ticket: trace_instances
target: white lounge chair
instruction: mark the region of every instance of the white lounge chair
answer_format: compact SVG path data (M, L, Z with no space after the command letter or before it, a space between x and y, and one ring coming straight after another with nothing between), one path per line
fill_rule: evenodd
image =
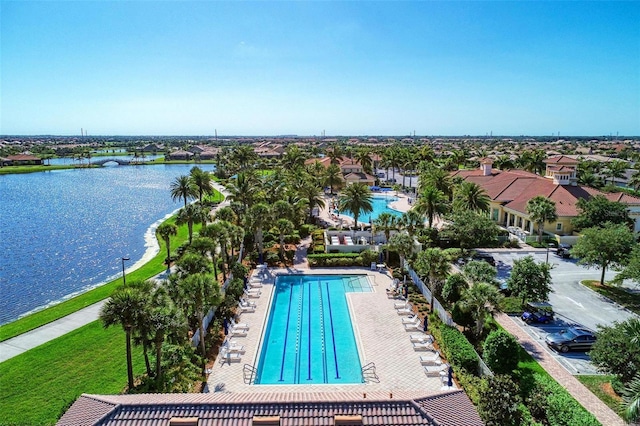
M223 348L222 348L219 355L219 359L221 364L227 363L231 364L233 362L240 362L241 360L241 354L237 352L230 352Z
M242 329L249 330L250 327L249 324L245 323L236 323L234 319L231 319L230 324L232 328L237 329Z
M232 340L226 340L223 345L223 350L226 350L227 352L234 353L244 353L245 351L244 346L239 344L236 342Z
M254 306L250 305L245 305L239 304L238 307L241 313L254 313L256 309L255 304Z
M262 288L263 286L262 282L260 281L253 281L248 283L251 289L258 288Z
M243 337L247 336L247 329L239 329L231 328L227 331L229 331L229 336L236 337Z
M426 375L429 377L435 377L444 376L446 377L448 369L448 364L444 363L442 365L438 366L428 366L428 365L423 367Z
M420 317L419 317L415 315L413 316L402 318L402 323L406 325L409 324L420 324Z
M433 351L434 349L433 345L429 342L413 342L413 347L415 351Z
M434 338L430 335L422 333L418 333L416 334L411 334L410 337L411 342L420 342L418 343L427 342L432 343Z
M247 307L251 307L256 308L257 306L255 302L254 301L250 301L244 298L241 298L239 301L239 305L242 306Z
M404 301L396 302L394 304L394 308L397 309L403 309L410 305L410 302L407 300L402 300Z
M442 363L439 352L435 351L425 355L421 355L420 359L421 363L423 366L425 365L440 366Z
M245 290L244 292L244 296L247 298L259 298L261 295L261 291L251 291Z

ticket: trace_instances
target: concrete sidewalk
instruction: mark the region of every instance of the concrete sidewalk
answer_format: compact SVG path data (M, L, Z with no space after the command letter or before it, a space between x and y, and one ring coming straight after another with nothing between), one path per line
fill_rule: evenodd
M0 342L0 363L5 361L52 340L83 326L99 319L100 310L107 300L105 299L57 320L15 337L2 342ZM213 187L225 196L225 200L216 207L216 209L229 205L227 198L228 193L222 185L214 183ZM155 280L166 278L166 270L151 278Z
M626 424L619 416L590 391L550 355L520 327L514 322L512 318L504 314L500 314L495 317L498 323L507 331L516 337L521 346L563 387L584 407L598 419L603 425L610 426L622 426Z

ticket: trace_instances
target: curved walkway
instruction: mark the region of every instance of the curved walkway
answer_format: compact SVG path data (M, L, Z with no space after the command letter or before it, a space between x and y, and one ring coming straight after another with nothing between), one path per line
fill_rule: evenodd
M54 339L99 319L100 309L107 299L101 301L52 322L20 335L4 341L0 343L0 362L3 362ZM228 194L225 187L217 183L213 183L214 188L222 193L225 197L225 200L216 207L216 209L223 207L229 204L226 198ZM153 277L153 279L164 279L165 271ZM126 271L131 273L131 268Z
M512 318L504 314L500 314L495 317L498 323L507 331L517 338L522 347L563 387L584 407L598 419L603 425L610 426L622 426L626 424L619 416L598 398L552 357L544 350L540 347L539 343L534 340L520 327L514 322Z

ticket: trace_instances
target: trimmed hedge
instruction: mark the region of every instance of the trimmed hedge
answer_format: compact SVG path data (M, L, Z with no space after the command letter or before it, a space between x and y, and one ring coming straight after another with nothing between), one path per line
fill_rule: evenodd
M438 336L434 336L440 345L445 358L458 367L474 373L478 371L478 357L473 346L461 332L457 329L441 323L433 331L437 330Z
M554 380L547 376L539 374L534 375L535 388L530 398L535 398L538 400L539 408L543 410L548 422L549 426L569 426L573 425L590 426L602 425L601 423L569 394L567 390L562 387Z

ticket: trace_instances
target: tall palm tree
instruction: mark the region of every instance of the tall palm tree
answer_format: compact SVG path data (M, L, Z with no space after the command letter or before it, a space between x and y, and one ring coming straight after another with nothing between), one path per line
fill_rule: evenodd
M395 171L401 167L402 161L402 155L400 151L396 146L393 146L384 151L383 156L383 160L387 168L391 168L392 172L392 178L395 182ZM388 178L388 172L387 175Z
M325 174L325 181L324 179L325 186L329 186L331 194L335 193L334 192L334 188L340 188L343 183L343 176L340 167L336 164L330 164L327 168Z
M416 267L416 271L420 276L425 278L431 294L430 308L433 312L433 304L435 293L440 291L450 272L451 266L451 260L447 254L440 248L429 248L418 253L418 255L415 263Z
M190 179L192 186L196 188L198 194L198 198L201 204L202 203L203 195L208 195L213 192L213 188L211 175L207 172L205 172L195 165L190 171L189 179Z
M385 234L385 241L388 245L390 238L390 234L392 230L397 230L398 226L398 218L394 215L388 212L383 212L375 219L373 224L376 230L381 231ZM389 250L386 250L386 262L389 263Z
M229 193L228 198L230 202L239 202L243 207L243 211L246 212L254 204L259 192L259 181L253 173L246 172L238 173L238 174L235 180L231 180L227 186L227 190Z
M170 241L171 237L177 235L178 229L176 225L172 223L166 222L160 225L159 225L156 232L162 238L166 245L167 251L167 256L166 260L167 268L168 270L170 268L171 258L171 252Z
M490 199L485 190L475 183L467 181L463 181L458 185L454 194L454 209L465 209L480 213L485 213L489 211L490 205Z
M412 209L404 213L403 213L399 221L400 227L407 231L410 237L414 237L417 229L423 229L425 220L424 216L414 209Z
M206 274L199 273L192 274L178 280L178 286L180 286L181 292L185 299L187 310L187 315L197 318L200 335L200 346L203 363L205 363L206 351L205 341L204 318L207 312L210 308L219 304L221 299L218 284L212 275Z
M286 149L282 157L281 162L282 166L287 169L291 170L299 168L303 166L305 162L306 158L304 154L297 145L289 145Z
M188 199L195 198L196 192L188 175L181 175L174 180L170 186L172 200L176 201L182 199L184 200L184 206L187 206Z
M272 221L270 206L265 203L256 203L250 210L250 222L255 233L255 240L258 246L259 263L262 263L263 259L264 244L263 237L263 228Z
M608 162L604 170L604 174L606 177L611 179L611 185L615 185L615 178L623 178L628 167L627 163L625 161L617 160L612 161Z
M131 346L132 336L137 322L139 313L143 310L145 303L145 299L142 293L134 286L126 287L119 287L101 309L99 316L105 328L115 325L119 325L124 329L126 340L126 351L128 386L131 390L134 386Z
M326 150L326 154L331 160L331 164L339 164L342 159L343 161L343 153L341 149L340 150L340 146L334 143Z
M555 221L557 218L556 206L555 202L543 196L536 196L528 201L526 205L526 210L529 215L531 220L537 225L538 237L538 243L542 243L542 239L544 224L548 222Z
M637 191L640 191L640 170L639 170L635 172L634 173L629 181L629 185Z
M432 228L434 218L439 216L448 212L448 204L445 195L438 189L432 186L423 187L419 194L413 209L427 218L428 222L428 227Z
M499 311L499 303L502 297L495 285L480 282L473 285L464 292L460 303L462 307L470 312L476 323L475 334L478 338L482 333L484 324L488 315L492 315Z
M361 148L356 151L354 158L361 165L365 173L373 173L373 163L371 158L369 148Z
M203 211L199 204L190 204L180 209L177 215L176 222L177 225L180 226L187 224L188 228L189 238L189 243L193 242L192 241L193 235L193 227L194 223L203 223Z
M407 233L403 232L399 232L392 236L388 241L388 249L397 252L399 255L401 268L404 268L404 261L413 251L414 245L414 241L412 237Z
M220 246L220 240L225 237L226 231L224 227L220 222L216 221L216 222L207 225L201 229L200 234L203 237L210 239L213 244L213 248L209 253L211 257L213 265L213 270L214 276L217 280L218 275L216 257L218 249Z
M433 165L428 165L426 169L421 170L419 181L418 192L422 192L424 188L430 186L435 188L442 192L450 202L453 198L453 183L450 174L446 171Z
M322 190L312 179L307 179L302 187L298 191L299 195L304 198L308 201L308 222L311 223L313 222L313 209L317 206L321 209L325 209L325 203Z
M348 211L353 214L355 226L357 229L360 213L369 213L373 211L373 204L371 191L368 186L362 183L355 183L346 187L341 194L338 201L338 206L341 211Z

